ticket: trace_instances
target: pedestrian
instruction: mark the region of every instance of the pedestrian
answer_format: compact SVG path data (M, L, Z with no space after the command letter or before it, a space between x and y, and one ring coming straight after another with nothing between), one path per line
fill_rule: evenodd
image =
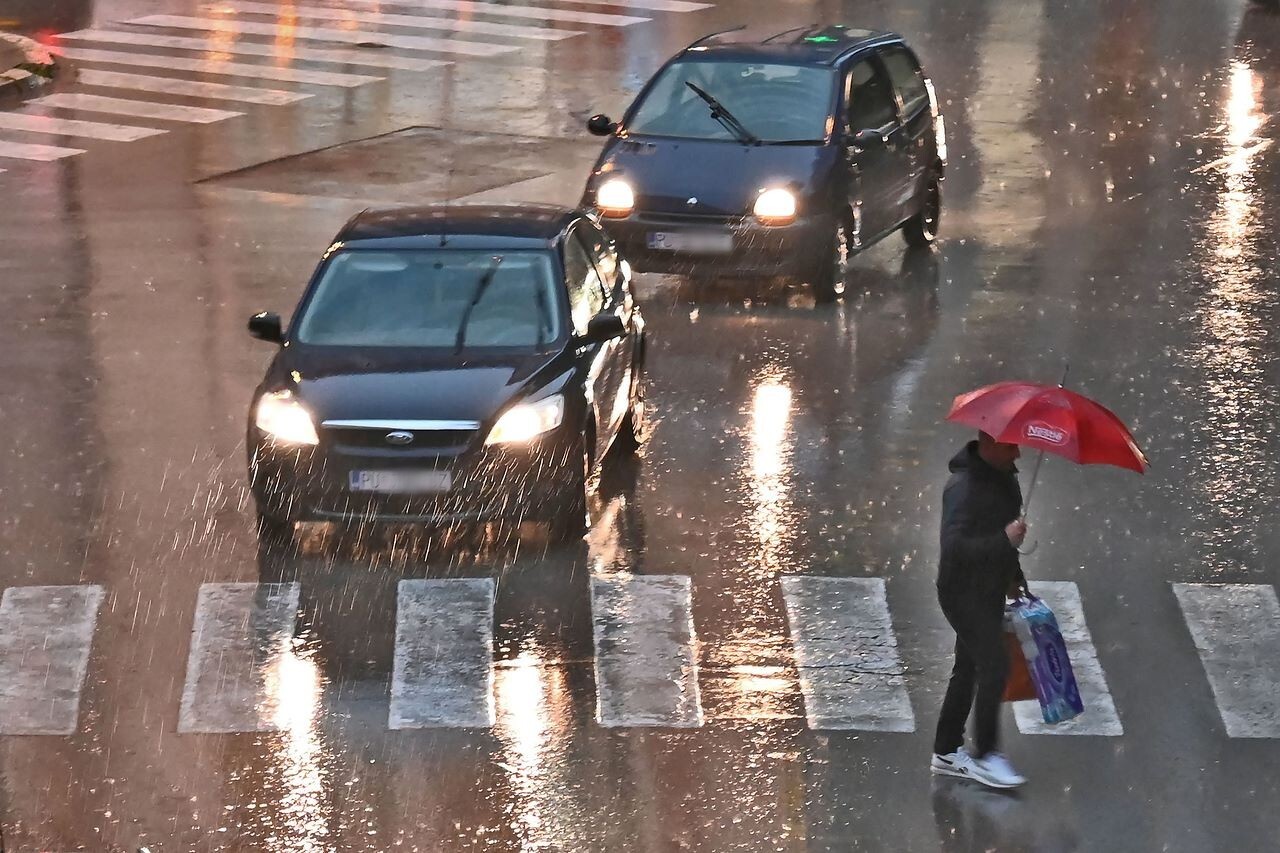
M939 603L956 636L954 664L937 725L931 769L934 774L971 778L995 788L1013 788L1026 782L998 750L1000 706L1009 667L1002 621L1006 596L1027 588L1017 552L1028 530L1021 516L1022 497L1015 464L1020 454L1018 445L999 442L983 431L949 462L951 474L944 490L941 525L941 550L937 583ZM967 752L964 746L965 724L973 710L974 751Z

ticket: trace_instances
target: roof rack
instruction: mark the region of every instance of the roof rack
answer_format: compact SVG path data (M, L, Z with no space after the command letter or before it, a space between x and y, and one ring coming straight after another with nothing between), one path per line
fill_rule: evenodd
M766 44L776 39L786 35L800 31L813 29L817 26L816 22L788 29L770 36L762 40L760 44Z
M713 38L733 32L744 30L748 25L744 24L738 26L710 33L699 38L692 42L680 51L681 55L686 52Z

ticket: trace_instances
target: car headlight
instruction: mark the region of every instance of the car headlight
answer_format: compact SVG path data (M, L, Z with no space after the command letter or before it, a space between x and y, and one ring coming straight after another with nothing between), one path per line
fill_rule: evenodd
M506 411L495 424L486 439L485 445L525 443L559 426L563 422L564 408L564 399L562 395L555 395L541 400L516 404Z
M266 393L259 400L255 414L255 423L258 429L276 441L291 444L314 445L318 444L318 436L310 413L295 399L289 390Z
M766 224L787 224L794 220L796 215L797 204L795 195L786 189L774 188L765 190L757 197L753 212L756 217Z
M596 190L596 205L604 216L609 217L621 218L630 215L634 207L634 191L626 181L616 178L604 182Z

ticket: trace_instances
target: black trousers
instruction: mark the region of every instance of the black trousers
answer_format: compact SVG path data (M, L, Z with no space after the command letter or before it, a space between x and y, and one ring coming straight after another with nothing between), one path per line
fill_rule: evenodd
M974 757L982 757L998 748L1000 707L1009 667L1003 632L1004 595L977 594L969 590L955 592L939 589L939 601L945 616L956 633L955 660L939 718L935 737L934 752L947 755L963 746L965 724L972 710L975 741Z

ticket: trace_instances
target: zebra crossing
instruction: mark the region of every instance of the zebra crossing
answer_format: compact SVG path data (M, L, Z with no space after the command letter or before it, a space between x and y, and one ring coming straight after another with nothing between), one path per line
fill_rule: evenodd
M528 46L557 44L607 28L624 28L651 22L658 14L685 14L711 8L711 3L684 0L532 0L507 4L485 0L349 0L340 4L319 0L284 7L252 0L227 0L206 14L149 14L125 20L111 28L84 29L55 36L50 50L81 68L74 89L30 100L15 112L0 112L0 163L12 167L16 162L53 163L84 154L96 145L131 143L163 135L181 126L200 127L241 118L251 111L300 103L330 88L347 92L384 81L397 72L435 73L458 60L500 59L516 55Z
M926 677L899 650L884 579L787 576L780 583L806 724L812 730L908 733L917 729L911 679ZM699 682L699 642L693 616L694 584L688 575L640 576L624 573L592 576L590 587L596 724L604 728L692 729L716 723L704 713ZM198 591L179 707L178 732L186 734L274 731L291 725L289 667L297 668L300 583L205 583ZM489 578L400 580L397 593L393 670L385 719L387 729L486 729L495 725L494 581ZM0 735L68 735L78 731L79 707L105 591L100 585L11 587L0 600ZM1171 584L1227 734L1231 738L1280 738L1280 602L1273 587L1260 584ZM1083 716L1064 724L1044 725L1035 702L1014 703L1018 730L1027 735L1118 737L1126 732L1086 622L1083 599L1075 583L1037 581L1037 590L1055 608L1087 709Z

